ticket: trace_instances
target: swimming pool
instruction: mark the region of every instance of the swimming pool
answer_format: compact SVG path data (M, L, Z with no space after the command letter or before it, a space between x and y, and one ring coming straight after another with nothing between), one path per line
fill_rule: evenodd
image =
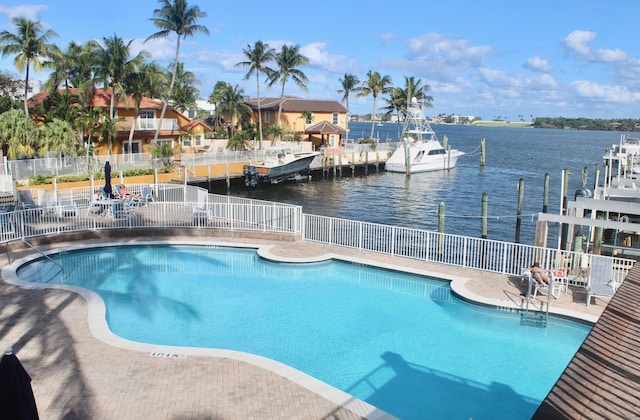
M129 340L166 345L231 349L261 355L287 364L401 418L530 418L586 336L590 328L583 325L552 318L548 328L523 327L517 314L499 312L464 303L452 297L447 282L337 261L306 264L279 264L260 259L254 250L184 246L123 246L62 253L53 257L65 267L64 276L41 276L48 260L40 259L19 269L18 275L28 282L39 276L51 283L80 286L96 292L104 299L108 324L114 333Z

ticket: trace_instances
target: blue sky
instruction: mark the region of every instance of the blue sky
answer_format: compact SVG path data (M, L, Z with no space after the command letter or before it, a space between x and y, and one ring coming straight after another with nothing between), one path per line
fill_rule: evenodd
M215 2L190 0L190 5L198 5L208 16L200 21L211 33L188 38L182 43L180 60L202 83L199 87L202 98L208 98L217 80L239 85L247 96L256 97L255 77L244 81L246 70L233 65L245 59L242 50L260 40L279 50L283 44L298 45L311 62L302 69L309 79L307 92L300 91L293 82L286 85L285 94L307 98L341 100L339 79L346 73L355 74L362 82L370 69L390 76L394 86L403 86L405 76L413 76L430 86L434 102L429 115L445 114L474 115L488 120L498 116L513 120L537 117L640 118L640 45L635 17L640 16L640 2L625 0L542 0L527 2L509 0L441 2L417 0L395 2L372 0L365 2L334 0L312 2L236 0ZM159 4L156 0L74 0L42 2L5 0L0 7L0 28L14 32L10 17L21 16L40 21L60 36L53 41L63 49L71 41L82 42L117 35L126 41L134 40L134 52L144 49L158 62L167 66L175 53L175 36L160 41L142 42L158 30L149 19ZM350 95L350 113L361 114L373 112L372 97L358 98ZM10 56L0 58L0 69L17 74ZM278 96L281 90L261 85L261 96ZM46 79L46 73L39 73L34 78Z

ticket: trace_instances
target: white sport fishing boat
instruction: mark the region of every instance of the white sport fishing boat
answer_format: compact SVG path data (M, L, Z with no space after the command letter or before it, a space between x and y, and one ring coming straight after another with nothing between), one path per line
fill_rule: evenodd
M445 150L424 115L423 105L414 97L409 105L401 139L401 144L392 154L385 163L385 169L390 172L406 173L410 174L431 171L442 170L454 168L459 157L465 153L455 149Z

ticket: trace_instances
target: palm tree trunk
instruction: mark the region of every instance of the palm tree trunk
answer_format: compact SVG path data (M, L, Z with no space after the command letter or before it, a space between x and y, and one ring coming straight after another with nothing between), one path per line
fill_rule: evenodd
M256 72L257 91L258 105L258 111L259 133L259 149L262 149L263 135L262 123L261 112L260 89L259 77L259 73L257 70Z
M112 85L112 88L110 100L110 118L112 124L114 121L114 101L115 89ZM113 131L109 130L108 137L108 155L110 158L112 151L112 132Z
M31 59L27 58L26 65L25 85L24 94L24 107L25 113L28 118L29 115L28 102L27 98L28 92L29 72L30 64L30 60Z
M281 94L278 112L278 124L280 127L281 123L281 117L282 109L284 98L284 94L285 84L283 79Z
M372 121L370 138L373 139L375 124L375 118L376 102L376 98L374 95L373 100L373 104Z
M139 115L139 110L136 110L135 114L134 115L134 119L131 126L129 136L128 142L129 146L129 152L130 158L132 155L132 142L134 134L135 129L135 125Z
M174 63L170 84L167 96L165 96L163 106L160 117L160 120L155 132L154 141L157 145L159 134L168 105L168 102L172 95L177 69L179 56L180 44L180 35L178 35L175 58Z

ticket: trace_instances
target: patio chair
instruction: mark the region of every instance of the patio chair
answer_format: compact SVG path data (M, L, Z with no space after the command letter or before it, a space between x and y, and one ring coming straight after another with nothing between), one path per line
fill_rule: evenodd
M142 198L141 203L147 204L154 201L153 194L153 188L151 187L144 187L141 194Z
M42 210L43 206L38 205L35 201L31 190L18 190L18 207L23 210L37 209Z
M589 306L592 298L599 297L612 297L615 293L617 284L613 279L613 261L611 258L607 257L592 255L591 258L591 265L587 285L587 298L586 305Z
M134 213L135 204L132 195L126 200L114 200L109 207L106 214L107 218L114 220L124 220Z
M550 285L547 285L546 283L539 281L534 277L529 269L524 269L521 279L521 283L527 282L527 285L531 284L531 296L527 296L530 297L536 298L539 291L547 291L554 299L558 299L559 293L562 289L563 286L561 282L555 281L554 276L552 271L548 271L550 281Z

